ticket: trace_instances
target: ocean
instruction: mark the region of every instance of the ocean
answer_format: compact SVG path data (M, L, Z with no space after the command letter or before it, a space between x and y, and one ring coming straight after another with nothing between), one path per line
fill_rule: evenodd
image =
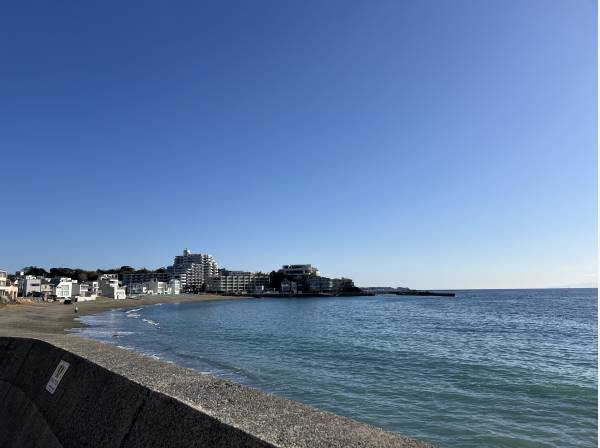
M79 318L88 326L74 331L86 337L113 344L269 392L383 428L449 447L593 447L597 445L597 289L545 289L541 290L479 290L457 291L454 298L386 296L333 298L269 299L175 303L117 310Z

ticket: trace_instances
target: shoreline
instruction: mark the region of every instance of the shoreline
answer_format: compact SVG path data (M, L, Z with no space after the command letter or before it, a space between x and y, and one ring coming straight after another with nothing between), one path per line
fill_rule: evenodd
M48 422L47 415L65 411L65 405L77 417L83 408L93 416L80 421L75 427L84 429L76 435L69 421L67 431L63 423L69 419L60 419L45 428L45 434L62 434L64 441L76 437L103 445L104 439L113 438L118 431L125 427L125 441L131 431L138 435L130 440L138 440L142 435L147 445L164 446L197 446L199 438L212 447L216 439L227 446L332 447L359 446L377 448L391 447L404 448L430 447L434 445L391 432L247 386L150 357L146 355L72 333L67 330L86 326L74 318L121 308L131 308L156 304L229 300L245 298L213 295L190 295L164 296L118 300L101 297L93 301L76 303L80 313L74 314L74 304L66 305L59 302L47 302L11 304L0 308L0 370L19 358L18 369L0 373L5 376L14 370L14 377L0 386L9 387L12 409L28 406L42 409L36 398L47 396L38 392L48 381L49 372L55 371L57 359L62 359L71 365L70 381L62 381L61 386L70 397L59 404L63 407L34 415L38 421ZM88 420L110 422L90 430ZM120 399L123 392L131 399L124 402ZM104 404L89 408L90 401ZM136 433L137 425L149 428ZM22 370L27 373L27 377L16 374Z
M200 302L204 301L235 300L243 297L212 295L200 295L182 294L180 295L165 295L145 296L139 299L123 299L119 300L101 297L93 301L77 302L70 305L66 305L59 302L38 302L9 304L0 308L0 336L42 338L48 335L57 335L76 334L67 331L76 328L80 328L85 325L75 319L80 316L94 315L113 309L127 308L166 303ZM78 314L74 312L75 303L78 308Z

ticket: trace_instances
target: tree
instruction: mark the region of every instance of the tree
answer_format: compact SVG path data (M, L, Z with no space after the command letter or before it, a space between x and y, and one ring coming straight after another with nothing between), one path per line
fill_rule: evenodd
M25 275L42 276L47 276L48 272L44 269L36 266L30 266L23 268Z
M269 274L270 280L270 287L275 289L276 290L280 290L281 288L281 284L284 277L283 273L280 271L273 271Z

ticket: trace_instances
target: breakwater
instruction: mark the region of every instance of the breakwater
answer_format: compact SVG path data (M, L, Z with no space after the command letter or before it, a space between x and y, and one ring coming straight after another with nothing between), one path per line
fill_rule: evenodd
M430 445L391 433L238 384L200 374L191 370L92 341L66 336L48 336L43 339L0 337L0 446L5 447L159 447L344 447L348 446L375 447L426 447Z

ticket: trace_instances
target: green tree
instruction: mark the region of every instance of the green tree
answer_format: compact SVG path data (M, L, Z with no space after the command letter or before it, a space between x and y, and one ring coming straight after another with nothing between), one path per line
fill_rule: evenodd
M24 268L23 267L23 271L26 275L43 276L47 276L48 272L44 269L36 266L29 266Z

